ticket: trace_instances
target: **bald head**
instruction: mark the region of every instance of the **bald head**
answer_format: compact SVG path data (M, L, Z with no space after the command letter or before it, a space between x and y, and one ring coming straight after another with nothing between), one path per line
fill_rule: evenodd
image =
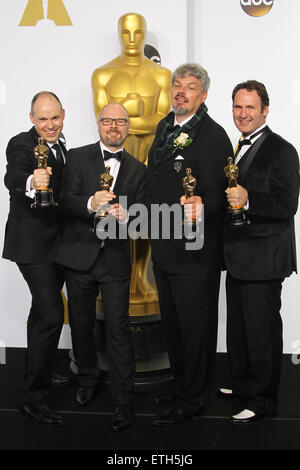
M54 93L44 91L39 93L33 98L31 107L30 118L39 136L43 137L47 142L56 143L63 128L63 123L65 115L65 112L62 108L61 102Z
M118 103L110 103L101 110L97 124L100 138L104 145L106 146L113 152L121 148L128 135L129 129L129 116L127 111L125 107Z
M61 109L63 109L62 105L57 95L52 92L48 91L41 91L34 96L31 102L31 113L34 114L34 108L35 104L39 98L49 98L50 100L52 99L57 102Z
M110 112L115 113L117 113L121 115L127 119L129 122L129 115L125 107L119 103L110 103L106 105L105 105L100 112L98 119L98 121L104 116L108 116L108 115Z

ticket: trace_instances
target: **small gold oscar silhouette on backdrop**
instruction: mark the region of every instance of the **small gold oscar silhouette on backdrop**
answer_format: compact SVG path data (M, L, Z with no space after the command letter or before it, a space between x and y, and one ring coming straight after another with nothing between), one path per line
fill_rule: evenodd
M40 0L28 0L27 4L21 19L19 26L36 26L37 22L46 18L49 20L53 20L56 26L68 26L73 25L63 1L64 0L50 0L46 1Z

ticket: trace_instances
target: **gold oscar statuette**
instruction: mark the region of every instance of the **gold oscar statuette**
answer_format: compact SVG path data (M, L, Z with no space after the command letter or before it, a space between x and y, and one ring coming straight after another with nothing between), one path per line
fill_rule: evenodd
M36 189L34 203L30 205L33 208L43 208L56 206L59 204L54 201L54 197L52 188L46 187L39 187ZM47 169L47 164L49 153L49 149L44 143L44 139L40 136L38 139L38 145L34 149L34 155L38 162L38 169Z
M188 199L194 195L195 186L196 186L197 179L193 176L190 168L186 168L186 176L182 178L182 183L186 199ZM197 219L191 218L185 215L183 222L183 234L185 239L191 240L195 238L195 234L197 229L197 225L198 223Z
M110 167L106 165L105 172L100 175L100 185L102 190L110 191L114 178L110 173ZM108 213L104 209L100 208L100 209L98 217L102 219L106 217L107 217Z
M110 173L110 168L111 167L107 166L105 168L105 172L101 174L99 179L100 183L101 190L103 190L110 191L114 178ZM108 214L105 207L100 207L97 211L94 217L94 223L93 227L91 227L90 231L95 231L96 229L96 225L98 231L102 229L103 232L107 228L100 225L97 224L100 222L108 216Z
M182 180L183 186L185 193L186 198L189 198L193 196L194 191L196 184L196 178L194 177L193 176L190 168L186 168L186 175Z
M235 206L228 206L228 211L230 218L230 222L232 226L239 226L251 223L247 218L245 211L243 207ZM236 188L238 183L237 181L239 170L238 166L233 163L233 159L230 155L228 158L228 165L225 166L224 171L225 175L228 180L228 189Z

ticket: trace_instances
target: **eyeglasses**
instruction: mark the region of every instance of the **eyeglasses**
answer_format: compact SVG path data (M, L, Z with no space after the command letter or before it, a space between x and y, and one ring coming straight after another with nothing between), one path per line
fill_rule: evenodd
M102 118L98 120L105 126L108 126L112 124L114 121L117 126L125 126L128 121L127 119L123 118L115 118L117 119L111 118Z

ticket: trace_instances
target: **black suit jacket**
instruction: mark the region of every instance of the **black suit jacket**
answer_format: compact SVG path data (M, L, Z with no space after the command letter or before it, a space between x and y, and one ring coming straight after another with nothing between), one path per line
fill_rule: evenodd
M25 195L26 182L28 178L38 166L37 160L34 156L33 149L38 143L38 135L34 127L28 131L18 134L9 141L6 152L7 158L7 171L5 177L5 183L10 193L10 209L6 227L3 254L4 258L21 263L53 263L55 252L57 247L60 230L60 217L58 208L31 209L33 200ZM52 167L53 174L50 179L49 186L54 190L54 200L58 200L60 180L60 173L56 159L50 149L49 153L48 166ZM65 155L66 150L60 141Z
M90 229L93 224L94 215L89 213L87 206L88 200L96 191L100 191L100 174L104 172L105 168L99 142L71 150L68 153L68 159L64 174L60 199L61 207L64 212L64 226L60 244L56 258L58 263L75 270L86 271L92 266L96 259L101 246L101 240ZM114 188L115 196L127 196L127 209L134 203L145 203L145 188L144 184L146 171L146 166L124 150L119 172ZM128 239L106 239L104 243L105 260L108 271L113 274L126 275L130 273L131 267L130 247ZM118 197L111 202L118 202Z
M148 204L161 204L166 203L170 206L175 203L179 204L180 198L184 193L182 179L186 174L186 168L191 168L193 176L198 180L194 194L201 196L204 206L204 244L202 249L195 251L187 251L185 247L186 239L177 240L173 238L169 240L160 239L151 241L153 261L162 269L172 273L193 273L206 272L211 269L220 268L222 260L222 224L224 209L224 191L226 187L226 180L224 172L228 157L233 155L232 146L226 133L222 127L205 114L197 125L188 133L193 140L189 146L179 150L173 155L170 150L167 154L159 156L157 150L160 145L160 137L164 123L159 123L154 141L149 153L147 179L146 185ZM175 159L179 154L184 160L178 160L182 166L181 170L177 172L174 168Z
M249 207L248 214L251 224L245 226L233 227L229 224L225 224L224 245L224 253L227 270L236 278L244 280L264 280L284 278L296 270L296 254L294 224L294 215L297 211L299 190L299 159L295 148L284 139L267 128L267 135L257 140L239 162L240 169L239 184L248 190L249 200Z

